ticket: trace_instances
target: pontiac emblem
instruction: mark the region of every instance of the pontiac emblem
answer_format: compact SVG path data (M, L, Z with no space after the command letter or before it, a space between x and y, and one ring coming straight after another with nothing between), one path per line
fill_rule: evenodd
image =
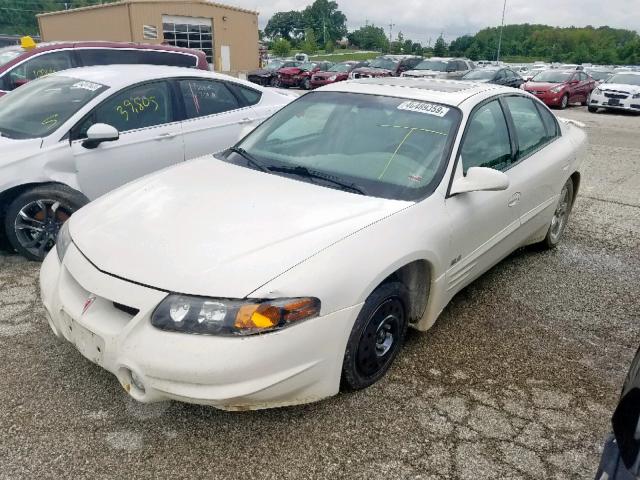
M96 296L94 295L90 295L84 303L82 311L82 314L83 316L95 301L96 300Z

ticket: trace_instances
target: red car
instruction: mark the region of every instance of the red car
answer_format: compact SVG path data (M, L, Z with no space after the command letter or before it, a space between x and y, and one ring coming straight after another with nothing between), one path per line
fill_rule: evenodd
M596 86L596 81L591 77L582 71L568 70L543 70L521 86L521 88L537 97L549 106L554 106L564 110L570 103L580 103L587 106L589 97L592 91Z
M278 77L277 86L285 88L296 87L301 87L307 90L311 89L311 78L314 73L327 70L333 65L331 62L304 62L297 66L278 69Z
M367 62L345 61L334 65L326 71L320 71L313 74L311 78L311 87L315 88L332 83L347 80L350 72L356 68L362 67L367 65Z
M99 42L74 42L34 44L29 37L23 39L22 46L13 46L0 48L0 96L32 80L57 71L84 66L118 64L150 64L189 67L208 70L209 66L204 51L161 45L153 45L129 43Z

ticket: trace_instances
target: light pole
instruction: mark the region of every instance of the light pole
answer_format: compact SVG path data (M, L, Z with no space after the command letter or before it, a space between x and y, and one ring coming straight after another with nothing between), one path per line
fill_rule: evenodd
M502 20L501 25L499 37L499 42L497 51L496 62L498 62L500 57L501 45L503 31L504 25L504 21L506 6L506 1L508 0L504 0L502 16Z

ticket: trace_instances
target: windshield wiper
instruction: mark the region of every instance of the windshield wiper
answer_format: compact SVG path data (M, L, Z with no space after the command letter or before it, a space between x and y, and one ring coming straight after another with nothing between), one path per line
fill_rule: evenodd
M229 150L241 156L247 160L247 162L263 172L269 172L268 168L244 149L240 147L233 146Z
M291 167L275 166L268 167L269 171L296 175L305 178L314 178L324 180L338 186L342 190L351 191L362 195L366 195L366 191L359 185L352 183L345 182L331 175L311 170L306 167L299 165Z

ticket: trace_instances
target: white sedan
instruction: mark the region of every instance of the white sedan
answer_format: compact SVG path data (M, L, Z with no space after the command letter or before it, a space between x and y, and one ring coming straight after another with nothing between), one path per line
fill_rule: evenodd
M114 374L132 397L144 403L168 399L213 405L225 409L256 409L315 401L336 394L340 388L362 389L381 379L397 356L409 326L427 331L455 294L518 247L539 243L551 249L560 242L580 183L579 167L587 136L577 125L558 121L544 104L524 92L488 84L389 77L336 83L301 97L270 118L232 148L147 177L111 193L77 212L61 231L58 243L42 265L40 283L48 320L55 335L73 343L83 355Z
M608 110L624 110L640 114L640 72L624 72L622 73L616 73L600 84L593 90L590 96L588 107L589 112L595 113L601 108Z
M119 186L151 172L209 153L221 151L236 143L245 129L256 125L296 97L260 87L234 78L210 72L176 67L122 65L83 68L56 73L28 84L0 99L0 237L3 232L17 252L31 259L41 259L52 246L59 228L70 215L89 201Z

